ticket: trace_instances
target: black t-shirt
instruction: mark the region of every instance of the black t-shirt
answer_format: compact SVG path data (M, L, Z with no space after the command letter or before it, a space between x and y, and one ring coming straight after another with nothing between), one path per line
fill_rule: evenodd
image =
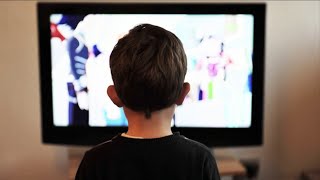
M97 146L86 152L84 157L78 169L76 176L76 180L172 180L219 180L220 178L215 160L208 148L202 144L184 137L178 133L174 133L173 135L151 139L137 139L125 137L118 135L111 140Z

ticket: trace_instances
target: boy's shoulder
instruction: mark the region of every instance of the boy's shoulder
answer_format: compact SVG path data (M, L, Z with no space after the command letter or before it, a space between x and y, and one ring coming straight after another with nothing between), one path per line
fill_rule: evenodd
M202 156L202 158L215 161L215 158L214 158L212 149L209 148L205 145L199 142L188 138L184 136L182 136L183 138L183 140L186 146L181 148L189 148L187 149L191 152L189 153L194 153L198 155L198 156Z
M210 153L211 155L211 150L205 145L199 142L188 138L182 135L180 136L184 138L183 139L187 145L188 145L199 150L199 151L203 151L205 153Z
M150 139L137 139L129 138L125 137L120 134L117 135L111 139L100 144L87 151L87 155L92 154L90 155L98 156L101 154L113 154L120 151L125 151L129 149L139 149L144 147L147 149L171 149L174 151L179 151L187 153L194 153L200 155L212 157L212 151L208 147L201 143L194 140L188 138L182 135L178 132L176 132L171 135L165 137Z
M112 147L113 147L117 140L121 135L122 134L118 134L109 140L103 142L95 146L86 152L86 154L98 153L102 151L103 151L103 152L108 150Z

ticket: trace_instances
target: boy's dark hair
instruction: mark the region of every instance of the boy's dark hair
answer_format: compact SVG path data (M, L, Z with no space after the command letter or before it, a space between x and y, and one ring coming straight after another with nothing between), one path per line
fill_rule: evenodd
M151 118L151 112L159 110L170 106L175 103L175 102L180 95L187 69L187 59L181 41L172 33L160 27L148 24L142 24L131 29L127 35L120 39L114 48L110 56L110 67L115 89L120 99L125 106L135 111L140 111L145 112L147 118Z

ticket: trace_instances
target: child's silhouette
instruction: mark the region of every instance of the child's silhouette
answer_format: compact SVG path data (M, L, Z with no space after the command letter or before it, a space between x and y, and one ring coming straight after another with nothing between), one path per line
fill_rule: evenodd
M176 180L209 180L220 179L215 161L209 149L203 145L187 138L176 132L171 133L171 121L175 111L176 105L181 105L190 88L189 84L184 82L187 69L187 59L181 41L172 33L160 27L147 24L141 24L130 30L129 33L119 40L112 52L110 58L110 66L114 85L108 87L107 93L114 104L123 108L128 121L128 131L117 136L111 140L97 146L87 152L86 153L80 165L76 176L76 180L93 180L97 179L114 180L167 180L171 179Z

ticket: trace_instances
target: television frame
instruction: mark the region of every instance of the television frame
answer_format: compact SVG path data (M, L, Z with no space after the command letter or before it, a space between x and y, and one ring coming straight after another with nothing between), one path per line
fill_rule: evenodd
M101 13L120 14L217 14L252 14L254 17L253 70L252 83L252 103L251 126L248 128L183 128L173 127L172 132L178 131L183 135L189 138L200 142L210 147L224 147L263 145L263 118L264 72L265 38L265 27L266 5L263 3L237 3L171 3L74 3L37 3L38 30L40 79L41 96L42 140L43 143L66 145L84 145L89 146L98 144L110 139L120 132L124 132L128 129L125 127L56 127L53 123L53 109L51 67L51 49L50 41L51 37L50 30L50 14L58 13L73 14L97 14Z

